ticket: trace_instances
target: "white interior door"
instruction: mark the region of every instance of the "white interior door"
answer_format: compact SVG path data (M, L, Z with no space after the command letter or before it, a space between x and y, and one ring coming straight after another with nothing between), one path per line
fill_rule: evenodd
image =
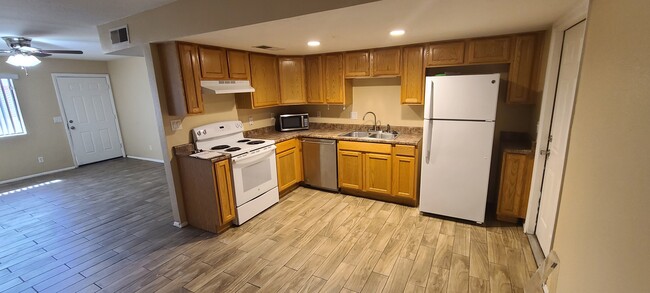
M93 76L83 77L55 76L55 83L64 112L71 140L72 149L78 165L86 164L122 156L124 155L115 112L114 104L107 77L99 77Z
M565 31L555 100L548 147L548 153L542 186L542 192L535 234L545 255L549 254L552 243L561 188L569 133L580 65L586 22L584 21Z

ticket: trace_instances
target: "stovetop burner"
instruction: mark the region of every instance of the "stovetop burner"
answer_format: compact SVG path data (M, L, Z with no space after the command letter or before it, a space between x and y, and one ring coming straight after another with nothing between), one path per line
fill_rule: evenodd
M254 141L247 142L247 144L252 145L261 144L265 142L261 140L256 140Z
M226 149L225 150L225 151L230 152L238 151L242 149L238 147L231 147Z
M218 145L213 147L212 146L211 150L220 150L230 148L230 146L228 145Z
M248 142L251 140L249 139L243 139L236 141L239 143L243 143Z

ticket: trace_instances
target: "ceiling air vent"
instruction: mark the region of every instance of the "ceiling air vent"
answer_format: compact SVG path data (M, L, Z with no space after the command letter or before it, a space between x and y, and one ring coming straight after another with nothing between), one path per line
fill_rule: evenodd
M110 37L112 46L114 47L118 47L129 44L129 39L128 26L124 26L120 27L109 30Z
M255 46L252 48L262 49L271 51L275 51L284 50L284 48L272 47L273 46L263 45L258 45L260 46Z

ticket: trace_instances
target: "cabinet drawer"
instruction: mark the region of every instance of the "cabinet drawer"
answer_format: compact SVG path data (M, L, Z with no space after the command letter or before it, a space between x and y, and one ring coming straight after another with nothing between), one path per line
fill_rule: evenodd
M289 139L289 140L278 143L276 143L276 154L278 154L296 147L297 145L297 139Z
M415 156L415 148L414 146L404 145L395 145L393 148L393 153L394 155L407 156Z
M338 141L338 150L347 150L364 152L371 153L376 153L391 154L391 144L371 143L360 142L342 141Z

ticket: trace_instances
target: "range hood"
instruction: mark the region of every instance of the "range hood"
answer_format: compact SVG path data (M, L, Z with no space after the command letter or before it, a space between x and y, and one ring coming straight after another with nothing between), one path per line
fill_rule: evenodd
M246 80L214 80L212 81L201 81L202 92L210 94L220 94L243 93L250 93L256 90L250 86L250 81Z

